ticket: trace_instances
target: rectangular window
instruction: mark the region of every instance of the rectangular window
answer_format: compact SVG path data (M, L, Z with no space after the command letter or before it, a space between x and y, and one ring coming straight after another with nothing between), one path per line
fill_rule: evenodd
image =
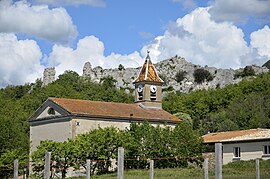
M241 154L240 149L240 147L234 147L233 150L234 158L240 158L241 157L240 152Z
M270 155L270 145L266 145L268 146L263 146L263 154L266 155Z

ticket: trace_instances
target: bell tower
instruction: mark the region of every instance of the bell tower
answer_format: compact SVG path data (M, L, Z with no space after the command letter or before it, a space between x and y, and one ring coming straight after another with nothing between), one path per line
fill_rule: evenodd
M148 108L152 108L161 109L162 107L162 90L163 80L159 77L155 68L151 61L149 54L149 51L147 51L147 56L137 79L133 82L135 85L135 103L140 103L143 107Z

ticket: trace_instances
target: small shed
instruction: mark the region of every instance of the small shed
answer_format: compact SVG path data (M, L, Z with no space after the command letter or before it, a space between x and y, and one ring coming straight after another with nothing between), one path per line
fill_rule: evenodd
M236 160L250 160L259 158L262 159L270 159L270 129L266 129L258 128L259 129L254 129L234 131L211 133L202 136L204 141L204 144L208 144L208 149L206 153L207 156L214 156L214 149L215 143L222 143L222 148L223 164L227 164Z

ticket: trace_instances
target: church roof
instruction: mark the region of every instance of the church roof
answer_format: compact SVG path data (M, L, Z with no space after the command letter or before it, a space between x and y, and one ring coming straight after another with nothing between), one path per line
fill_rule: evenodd
M203 136L202 136L204 140L204 143L229 142L240 141L255 140L266 139L270 139L270 129L263 129L259 128L257 129L242 130L236 131L221 132L215 133L210 133Z
M149 54L149 51L148 54L146 58L142 68L138 77L137 78L134 82L134 83L143 81L147 81L163 83L164 81L159 77L155 68L151 61Z
M76 115L88 116L93 117L98 117L121 118L125 118L143 120L149 120L169 122L180 122L181 120L166 111L162 109L149 109L143 108L138 104L117 103L115 102L105 102L85 100L72 99L58 98L49 98L49 100L57 104L63 108L71 114Z

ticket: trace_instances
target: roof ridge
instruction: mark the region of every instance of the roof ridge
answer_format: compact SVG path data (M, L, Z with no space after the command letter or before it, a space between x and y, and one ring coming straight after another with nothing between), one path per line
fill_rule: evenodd
M56 99L63 100L67 100L82 101L94 102L103 103L112 103L121 104L132 105L136 105L136 103L125 103L121 102L107 101L99 101L87 99L80 99L66 98L62 98L51 97L47 98L50 99L54 101L54 99L58 100Z
M213 133L206 134L201 137L203 137L205 142L223 142L239 140L245 140L253 138L257 138L260 136L266 134L264 133L270 134L270 129L262 128L257 128L253 129L239 130L233 131L229 131Z
M264 128L257 128L255 129L251 129L239 130L229 131L225 131L210 133L204 135L207 135L211 134L224 133L237 132L241 132L255 130L262 129Z
M70 112L71 116L73 114L83 114L81 115L87 114L93 116L102 116L106 117L113 116L117 116L120 118L130 118L130 115L131 117L136 119L153 120L170 121L175 122L180 122L181 120L177 118L172 117L172 114L171 114L163 109L145 109L140 107L138 103L126 103L114 102L98 101L94 101L82 99L78 99L60 98L50 97L49 100L54 103L60 106Z

